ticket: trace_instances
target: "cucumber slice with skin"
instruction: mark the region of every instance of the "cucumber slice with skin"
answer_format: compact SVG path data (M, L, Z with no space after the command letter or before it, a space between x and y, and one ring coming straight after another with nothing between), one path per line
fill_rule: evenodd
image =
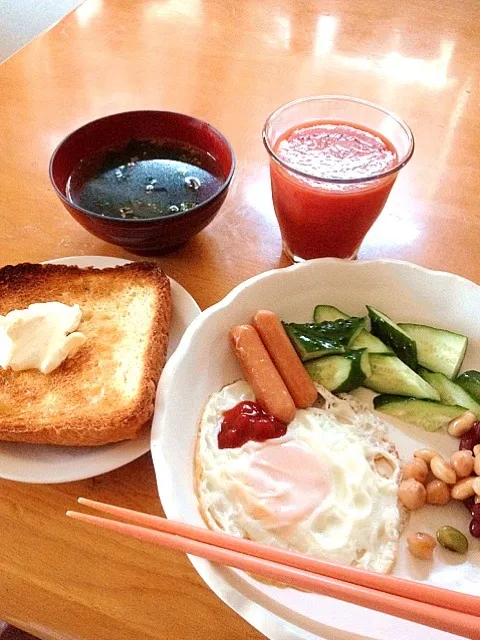
M365 326L365 318L353 318L342 319L331 322L298 324L294 323L283 323L285 330L302 361L305 361L327 355L345 352L351 342L355 339Z
M374 408L381 412L395 417L405 422L416 426L430 432L436 431L441 428L447 426L450 421L465 412L466 409L460 406L452 405L447 405L431 400L422 400L415 398L405 398L393 395L381 395L374 398Z
M371 320L371 330L373 335L378 337L382 342L389 346L404 363L412 369L417 369L417 355L415 341L402 329L387 316L374 308L367 305L368 314Z
M376 337L364 329L360 333L356 339L350 344L350 349L366 349L371 353L394 353L391 349L384 344ZM315 323L316 322L320 323L326 321L332 321L340 319L345 319L349 317L337 308L329 305L317 305L314 310L313 318Z
M439 401L440 397L438 392L420 376L394 355L386 354L369 354L369 358L372 371L370 376L365 381L363 385L379 393L393 394L403 396L409 396L421 399L427 399Z
M456 384L462 387L465 391L471 395L473 399L480 403L480 372L474 370L470 370L463 373L455 379Z
M340 319L346 319L351 317L341 311L337 308L333 306L327 305L317 305L314 309L313 318L313 322L320 323L328 321L334 321Z
M388 347L378 338L367 331L363 330L353 342L350 346L350 349L366 349L370 353L386 353L394 355L392 350Z
M306 333L305 329L299 329L290 325L283 325L288 336L299 356L302 362L328 355L341 353L345 353L345 347L338 342L325 337L325 338Z
M467 348L468 340L466 336L453 332L424 325L405 323L399 323L398 326L409 335L411 339L415 341L417 350L417 358L419 364L434 372L438 372L444 374L447 378L454 379L460 369Z
M480 418L480 404L473 398L459 385L449 379L443 373L434 373L421 368L420 374L433 388L437 390L440 396L440 401L445 404L450 405L459 405L473 412L477 418Z
M367 349L349 351L344 354L327 356L307 362L305 366L310 376L313 380L333 393L347 392L361 386L369 373L370 369Z

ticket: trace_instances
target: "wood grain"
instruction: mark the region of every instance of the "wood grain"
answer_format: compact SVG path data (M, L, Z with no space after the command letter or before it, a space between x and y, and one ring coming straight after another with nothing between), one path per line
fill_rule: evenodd
M55 196L48 179L48 162L53 149L68 132L93 118L127 109L169 109L189 113L213 123L229 138L237 155L237 171L226 203L215 221L189 244L158 259L164 270L189 290L203 308L221 299L234 285L259 272L286 265L271 202L267 161L260 135L264 119L280 104L303 95L338 92L372 100L398 113L410 124L416 139L415 157L400 175L385 210L368 235L359 258L389 257L412 261L428 267L452 271L480 282L478 242L480 235L480 138L476 133L480 120L478 6L476 0L453 3L412 0L385 3L378 0L165 0L86 0L75 12L0 66L0 195L0 264L43 260L78 254L131 256L92 237L71 219ZM46 640L228 639L255 639L261 636L210 593L184 557L70 523L63 515L79 495L161 514L150 456L146 456L124 468L89 481L55 486L36 486L0 481L0 617Z

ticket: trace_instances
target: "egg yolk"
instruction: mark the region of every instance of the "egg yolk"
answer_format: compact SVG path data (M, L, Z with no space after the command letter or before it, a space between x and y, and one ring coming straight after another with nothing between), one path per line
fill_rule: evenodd
M245 488L239 497L250 515L258 520L262 520L267 527L276 528L288 526L299 522L309 516L319 505L330 491L331 482L328 470L313 453L293 442L268 445L258 452L242 478Z

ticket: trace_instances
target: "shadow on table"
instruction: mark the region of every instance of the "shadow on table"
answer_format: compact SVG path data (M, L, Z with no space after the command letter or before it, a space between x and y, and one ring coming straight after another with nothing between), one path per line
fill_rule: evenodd
M6 624L7 623L0 622L0 640L37 640L37 638L16 628Z

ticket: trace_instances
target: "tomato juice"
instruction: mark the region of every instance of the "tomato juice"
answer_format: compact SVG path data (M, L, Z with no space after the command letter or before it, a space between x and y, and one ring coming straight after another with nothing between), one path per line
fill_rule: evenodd
M382 210L397 176L398 156L394 145L383 135L371 129L348 122L332 120L318 120L291 127L273 143L273 154L270 160L272 192L274 207L280 227L286 252L295 260L299 260L329 256L343 258L354 257L364 237Z

